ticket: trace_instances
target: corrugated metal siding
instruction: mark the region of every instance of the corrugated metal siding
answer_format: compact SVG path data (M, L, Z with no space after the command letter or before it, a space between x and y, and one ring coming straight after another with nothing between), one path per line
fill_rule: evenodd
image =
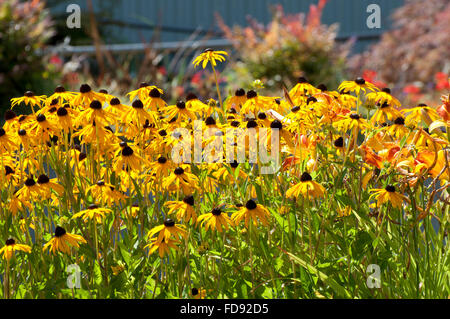
M250 16L261 22L267 24L271 19L270 5L281 4L286 13L308 12L310 4L316 4L319 0L114 0L112 7L110 0L93 0L94 5L98 11L106 7L113 8L111 19L127 22L144 23L193 29L198 27L205 30L218 30L213 13L218 12L228 25L248 25L246 16ZM389 17L394 9L402 5L403 0L329 0L325 8L322 20L325 24L339 23L340 27L339 36L343 37L356 36L378 35L389 28L391 24ZM114 42L133 43L147 41L151 38L153 31L149 30L125 28L121 27L111 27L109 33L114 35ZM367 6L373 3L379 4L382 10L382 29L367 29L366 22L368 15L366 11ZM190 33L163 32L160 41L171 41L186 40ZM374 40L364 40L357 44L358 51ZM66 3L78 3L85 9L86 0L71 0ZM62 3L58 7L58 11L65 7Z

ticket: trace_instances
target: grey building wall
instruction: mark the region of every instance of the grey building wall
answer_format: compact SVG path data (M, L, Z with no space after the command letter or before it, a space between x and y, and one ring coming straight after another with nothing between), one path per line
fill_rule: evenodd
M281 4L286 13L308 12L310 4L317 4L319 0L112 0L92 0L96 11L103 19L135 24L135 28L122 26L110 27L111 38L106 41L110 43L138 43L151 38L153 31L149 28L139 28L139 25L160 25L168 28L161 33L160 41L177 41L187 39L194 29L199 28L210 31L214 30L219 31L216 24L214 13L219 13L228 25L248 25L247 16L250 16L263 23L268 23L271 19L270 5ZM391 27L390 16L394 9L402 5L404 0L329 0L324 11L322 21L327 24L340 23L339 38L344 39L354 35L360 38L354 50L360 51L369 44L376 40L379 35ZM366 21L369 14L366 10L368 5L374 3L380 5L382 12L382 29L369 29L366 25ZM53 12L64 12L67 3L77 3L86 11L86 0L61 0L53 8Z

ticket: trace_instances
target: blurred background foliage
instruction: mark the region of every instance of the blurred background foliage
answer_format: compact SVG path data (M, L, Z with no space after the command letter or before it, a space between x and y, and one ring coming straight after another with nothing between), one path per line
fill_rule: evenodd
M266 84L267 89L279 92L283 85L289 88L295 85L301 76L305 77L314 85L324 84L331 88L336 88L345 77L346 60L350 52L352 41L341 44L336 41L338 28L337 24L328 26L321 23L322 12L327 2L326 0L320 0L318 5L312 5L308 14L303 13L291 15L286 15L281 4L273 8L273 20L269 25L265 26L250 18L250 26L245 28L238 26L229 28L218 15L217 19L219 25L237 53L238 61L233 62L226 73L235 89L239 87L248 87L254 79L259 79Z
M21 96L28 90L32 90L38 92L46 92L50 89L54 89L54 81L59 74L59 68L55 61L51 60L51 56L43 56L38 53L43 49L46 43L54 34L53 22L43 2L34 0L35 1L1 0L0 7L0 114L10 107L10 99L13 97Z
M450 71L450 0L430 0L426 1L416 0L405 0L404 6L396 10L392 16L394 29L384 33L379 42L371 47L366 51L351 58L348 63L350 72L355 76L365 69L376 70L378 80L392 87L397 94L409 95L414 100L420 100L431 94L434 98L444 90L450 89L448 82Z
M448 0L405 0L404 6L396 10L393 15L394 29L385 33L377 44L360 54L350 55L354 39L343 43L337 39L338 25L325 25L321 20L327 0L319 0L306 13L286 14L281 6L272 7L272 22L263 24L248 16L248 26L228 26L218 14L215 20L224 37L232 43L232 50L227 62L221 70L220 85L228 94L240 87L249 88L256 78L265 84L267 94L282 95L281 86L292 87L300 76L306 76L313 85L325 84L334 90L342 80L362 76L381 87L389 85L401 100L413 103L438 101L439 94L449 89L448 77L450 72L450 4ZM165 92L163 97L171 103L186 96L189 91L195 91L198 96L205 99L216 96L213 76L210 72L192 68L192 58L204 49L190 47L181 47L169 50L154 49L153 44L159 40L159 28L155 29L150 39L142 37L142 42L148 45L146 51L127 53L110 52L100 45L114 42L117 35L111 33L104 21L112 16L114 5L112 1L102 1L94 4L101 6L94 13L91 0L83 2L81 29L69 29L65 26L68 13L55 14L51 17L47 8L59 5L59 0L0 0L0 117L10 106L10 99L31 90L38 94L51 94L56 84L62 84L69 90L78 90L80 85L86 82L98 89L107 89L110 93L125 99L125 94L144 82L161 87ZM52 49L61 47L62 43L73 45L91 45L97 47L94 55L83 54L63 55ZM184 40L206 40L218 34L195 32Z

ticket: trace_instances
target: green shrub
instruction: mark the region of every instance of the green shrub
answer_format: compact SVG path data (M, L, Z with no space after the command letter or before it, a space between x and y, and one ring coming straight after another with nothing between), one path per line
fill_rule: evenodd
M44 3L38 0L28 1L8 0L1 0L0 5L0 116L10 107L10 99L14 97L23 96L24 92L31 89L41 92L47 92L55 86L52 80L56 74L56 66L50 63L50 57L41 54L43 48L46 41L53 35L52 23L48 13L44 8Z
M251 21L251 26L244 28L236 26L232 29L225 25L222 19L218 17L219 25L233 45L239 55L240 61L234 63L228 73L229 81L243 87L248 86L251 80L255 78L262 80L268 89L279 89L283 84L287 87L292 87L300 76L307 77L311 83L318 85L322 83L332 87L338 86L344 77L345 62L350 49L351 43L341 44L336 43L337 25L328 26L321 24L322 11L327 1L321 0L317 6L312 5L307 16L302 13L294 15L285 15L281 6L275 7L273 21L267 26L263 26L255 21Z

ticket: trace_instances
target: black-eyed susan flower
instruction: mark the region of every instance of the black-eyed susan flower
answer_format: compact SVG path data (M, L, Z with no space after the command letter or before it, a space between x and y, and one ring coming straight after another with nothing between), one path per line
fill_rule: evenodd
M140 172L143 168L144 165L148 165L148 161L136 154L136 153L130 146L126 146L121 150L121 155L116 158L114 164L114 171L118 172L123 169L128 169Z
M155 87L153 87L150 91L148 96L144 101L143 99L146 108L152 111L159 111L159 110L167 105L167 103L161 98L163 94L164 93L162 89Z
M247 97L246 93L244 89L240 88L241 89L236 90L235 95L230 97L225 101L225 105L227 110L231 110L233 109L237 111L238 112L240 112L242 105L244 105L247 99Z
M43 174L38 177L37 181L38 185L41 190L41 195L42 193L43 197L47 199L50 198L52 190L56 192L59 196L62 196L64 192L64 187L56 182L55 178L51 180L47 175Z
M61 252L66 254L70 254L70 247L72 246L78 248L81 243L87 243L85 239L81 236L75 234L67 233L65 229L59 226L55 228L54 236L49 242L44 245L43 250L48 250L55 254L58 252Z
M111 206L114 204L118 204L122 201L126 201L126 196L115 188L112 184L105 183L102 179L95 184L89 187L86 191L91 193L94 198L99 202Z
M165 203L164 206L168 206L169 210L167 214L170 215L176 212L176 216L178 220L182 220L186 223L190 222L195 223L197 219L197 215L194 208L194 197L191 195L185 197L182 201L170 201Z
M403 117L399 117L395 119L392 125L390 125L387 129L390 134L396 138L400 138L407 135L409 131L409 130L405 125L405 120Z
M246 229L248 226L251 221L256 227L258 220L265 226L269 225L268 224L268 219L270 218L270 214L268 210L262 205L257 203L253 200L248 200L246 205L240 208L238 212L234 213L231 218L236 226L244 219Z
M160 257L160 258L164 258L164 256L170 253L170 249L174 249L174 250L178 249L177 244L179 244L179 241L171 239L167 239L163 238L162 241L158 241L158 239L157 238L153 238L149 244L143 247L145 248L149 248L149 250L148 254L150 255L157 251Z
M8 134L7 133L4 128L0 128L0 154L12 152L13 150L17 148L17 144L14 141L12 137Z
M112 210L105 208L100 207L94 204L89 206L87 210L84 210L77 213L72 216L73 219L80 218L82 218L84 222L91 221L89 220L94 220L97 224L101 224L103 219L106 218L107 215L112 213Z
M181 189L185 195L191 195L194 190L198 189L198 178L194 175L188 172L182 167L177 167L168 177L164 178L163 183L163 187L171 191L176 191Z
M205 69L208 63L211 63L212 67L216 67L217 63L216 61L222 62L226 61L224 56L228 56L228 53L224 51L215 51L211 49L206 49L204 52L194 59L193 63L195 67L197 67L201 64L202 64L202 68Z
M0 254L3 254L3 258L9 261L13 256L15 251L22 251L26 253L31 253L31 247L27 245L19 244L17 244L13 238L9 238L11 239L6 240L5 245L4 247L0 248Z
M344 132L355 129L359 130L364 131L370 128L370 124L364 118L359 115L355 113L351 113L342 118L338 121L334 123L335 126L340 129Z
M429 123L427 123L428 125L432 122L433 122L439 119L439 115L435 109L423 103L421 103L416 107L402 110L403 114L407 114L406 115L405 121L407 125L416 125L422 121L427 122L427 116L429 119Z
M194 287L194 288L191 289L191 293L192 298L197 299L205 299L206 297L206 289L200 288L199 289Z
M114 115L105 109L103 109L103 105L101 101L97 100L90 101L89 108L88 108L80 112L78 116L75 121L76 126L84 126L88 124L92 124L94 122L99 125L106 126L114 122Z
M79 93L76 93L76 96L72 99L71 104L77 108L82 109L89 105L92 101L97 100L103 103L105 100L104 96L101 94L93 91L90 85L86 84L82 84L79 89Z
M380 91L376 92L372 92L368 94L367 93L367 97L368 101L375 102L373 103L378 104L382 105L385 104L389 105L393 107L400 107L401 105L400 101L398 99L391 95L391 90L388 88L384 88Z
M402 204L406 199L407 198L403 195L397 192L395 186L389 185L382 189L373 189L370 191L375 193L371 195L371 199L374 196L377 201L377 205L379 208L382 204L387 203L391 203L393 207L397 208L401 208Z
M223 229L228 230L230 225L234 225L232 221L226 212L223 212L221 208L216 207L210 212L202 215L198 217L197 221L201 227L205 227L205 230L208 231L208 229L215 230L219 232L223 232Z
M150 93L152 89L156 88L155 86L151 86L147 83L146 82L142 82L137 90L132 91L126 94L129 96L131 103L137 96L141 101L145 101L148 98Z
M361 91L366 92L366 90L369 90L374 92L379 90L378 89L377 87L371 83L360 77L359 77L352 81L345 81L340 85L338 89L339 91L344 90L347 92L355 92L357 96L358 95L359 95Z
M123 114L121 119L123 123L134 123L134 124L139 126L140 127L144 125L145 125L146 121L150 122L151 123L156 123L156 117L153 111L147 111L144 109L144 105L141 100L137 99L132 103L132 107L130 108Z
M289 93L289 95L295 105L302 101L302 97L309 95L313 95L321 91L319 91L319 90L309 83L307 79L304 77L300 77L297 84L293 87Z
M30 91L26 91L28 92L25 92L24 96L16 98L11 99L11 104L12 108L13 108L18 105L18 104L23 103L28 106L28 105L32 107L33 113L34 111L34 106L38 106L40 108L45 101L46 100L46 96L44 95L40 96L36 96L34 92Z
M175 105L171 105L166 107L164 111L167 117L170 119L176 118L177 123L191 119L192 121L196 120L195 112L199 110L195 109L188 109L186 103L182 101L178 101Z
M383 103L380 107L378 107L376 111L372 117L371 120L372 123L377 123L379 124L384 123L388 121L392 121L402 115L401 112L392 107L391 105L387 103Z
M308 199L317 198L321 198L325 196L325 188L321 185L313 180L310 174L306 172L304 172L301 177L299 183L292 187L285 193L288 198L294 197L298 197L302 196Z
M25 182L23 187L18 190L17 193L17 197L22 201L32 201L30 200L36 201L40 200L42 197L42 190L36 182L33 177L29 177Z
M56 87L54 91L54 94L47 98L47 101L51 102L52 101L56 100L61 104L65 102L71 102L76 95L76 93L74 92L69 92L62 86L60 85Z
M166 219L162 225L157 226L150 230L147 237L150 241L154 236L158 234L157 238L157 242L161 243L163 240L167 243L172 237L179 238L185 238L187 235L186 227L180 224L176 224L174 220L170 219Z
M275 99L272 97L260 96L256 91L252 90L251 90L247 92L247 99L245 103L243 105L241 109L241 114L247 114L251 113L255 115L259 112L264 112L272 108L273 108L273 104L275 103Z

